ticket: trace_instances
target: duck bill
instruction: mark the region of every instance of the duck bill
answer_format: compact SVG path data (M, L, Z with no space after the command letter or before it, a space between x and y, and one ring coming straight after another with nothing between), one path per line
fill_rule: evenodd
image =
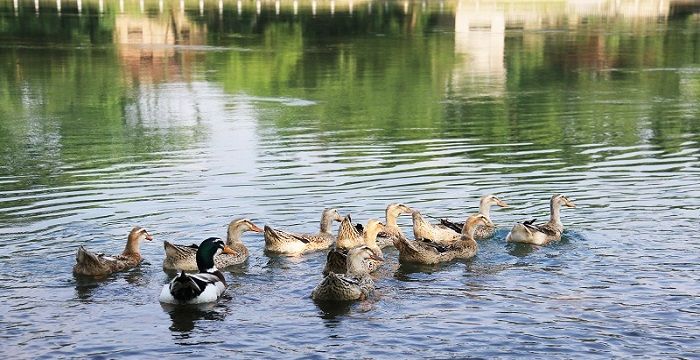
M576 205L572 202L568 202L566 205L567 207L572 208L576 208Z
M502 208L509 208L510 206L505 202L501 200L499 200L497 204L499 206Z
M263 229L262 229L256 225L250 222L251 228L250 230L257 233L262 233L263 231Z
M227 254L236 255L237 255L237 251L236 253L234 250L227 246L225 246L222 252Z
M146 233L145 239L149 241L152 241L153 240L153 236L149 233Z

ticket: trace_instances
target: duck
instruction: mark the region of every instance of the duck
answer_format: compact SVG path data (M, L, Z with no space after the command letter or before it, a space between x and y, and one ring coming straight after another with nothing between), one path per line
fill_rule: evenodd
M249 251L241 239L241 236L248 231L259 233L264 231L249 220L244 218L238 218L231 221L228 226L226 245L233 250L235 254L222 253L214 258L216 267L220 269L245 262L249 255ZM179 245L164 241L165 257L163 261L163 268L166 270L177 270L194 271L198 270L196 259L196 254L198 249L198 245Z
M412 214L414 239L418 240L427 239L434 243L441 244L450 244L459 240L462 236L462 231L456 232L449 228L432 224L423 218L423 217L419 211L414 211ZM487 222L487 226L495 226L484 216Z
M410 214L414 211L409 207L400 203L392 203L387 206L385 213L385 225L384 230L377 235L376 242L381 249L389 246L393 246L394 240L397 237L403 235L403 233L397 223L397 218L403 214Z
M472 257L476 254L478 247L474 238L474 234L478 225L487 224L488 220L483 214L473 214L466 219L459 239L448 244L442 244L435 242L430 239L417 239L412 241L403 236L398 238L395 242L395 246L399 251L399 261L403 263L414 263L430 265L451 261L455 259L468 259Z
M349 250L347 257L346 268L343 275L333 272L328 273L324 278L313 290L311 296L313 300L320 301L341 301L364 300L374 291L374 283L365 264L371 260L382 261L369 246L361 246Z
M163 303L179 305L186 304L197 304L215 302L221 295L224 291L227 285L223 274L216 268L214 259L216 255L221 253L230 254L236 254L233 250L226 245L222 239L214 237L210 237L205 240L198 246L196 254L196 262L198 267L199 273L195 274L189 274L182 270L179 275L172 279L169 284L164 285L159 296L159 301Z
M383 263L383 254L381 248L376 242L377 234L385 229L385 225L375 219L370 219L364 227L362 237L364 243L354 248L364 246L370 248L375 256L375 258L366 261L365 264L368 272L375 272ZM322 273L325 276L332 272L339 274L344 273L347 266L347 257L351 249L337 246L330 250L327 256L326 264Z
M496 227L490 217L490 210L492 206L497 205L502 208L509 208L510 206L493 194L489 194L481 197L480 202L479 213L485 216L489 220L488 224L478 226L475 232L474 238L477 240L482 240L491 238L495 233ZM464 224L459 222L452 222L447 219L440 219L440 226L452 229L456 233L460 232Z
M315 234L293 233L278 229L265 225L264 230L265 246L265 250L269 252L288 255L299 255L308 252L326 249L332 245L335 239L331 231L333 221L341 221L342 218L336 209L332 208L323 210L320 223L320 231Z
M554 194L550 200L550 220L546 223L538 225L534 225L535 219L515 224L506 237L506 242L524 243L536 245L545 245L551 242L560 240L564 229L560 219L560 210L562 205L571 208L577 207L569 198L561 194Z
M142 260L140 249L141 243L145 240L152 241L153 237L146 229L136 226L130 231L124 251L120 255L108 256L102 253L96 253L89 251L82 245L78 248L76 255L76 263L73 268L73 273L79 275L101 277L107 276L113 273L129 269L138 266Z

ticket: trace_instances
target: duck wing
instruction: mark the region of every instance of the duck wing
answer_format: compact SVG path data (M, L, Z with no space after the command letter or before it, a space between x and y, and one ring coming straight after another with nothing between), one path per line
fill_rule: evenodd
M167 241L164 241L164 249L167 257L176 258L183 258L189 256L197 251L198 246L194 244L190 245L181 245L173 244Z
M440 224L458 233L461 233L462 229L463 229L464 223L454 222L444 218L440 219Z
M265 225L264 230L264 235L266 239L281 241L300 241L304 243L310 243L311 241L306 234L298 234L278 229L275 229Z
M208 285L215 285L221 282L220 277L214 274L204 273L190 275L181 270L181 273L171 281L169 290L174 299L182 302L186 302L196 298L204 292Z

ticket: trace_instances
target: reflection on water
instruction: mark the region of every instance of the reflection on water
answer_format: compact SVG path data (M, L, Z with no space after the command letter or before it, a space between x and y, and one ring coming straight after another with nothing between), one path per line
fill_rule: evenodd
M691 1L505 1L175 0L5 0L0 7L0 252L4 351L36 357L169 356L205 351L213 356L235 352L261 356L392 357L409 352L429 357L596 356L690 357L697 341L697 238L699 213L700 70L700 7ZM398 264L396 250L386 251L387 264L376 274L377 294L369 301L347 304L316 304L309 295L321 278L325 253L285 258L264 253L262 236L248 233L243 239L252 254L247 264L225 270L229 287L220 303L203 308L162 308L156 297L172 275L161 271L162 240L186 244L221 235L232 217L246 216L254 222L297 231L317 231L319 210L333 206L361 221L382 217L387 202L405 202L429 215L464 220L485 193L497 193L513 207L491 214L499 228L494 239L479 242L479 253L473 260L427 267ZM112 254L123 249L124 230L138 224L151 230L157 242L142 247L146 262L139 268L98 281L70 276L77 245ZM580 207L561 213L566 229L563 242L544 247L504 243L513 222L549 216L548 199L554 191L568 194ZM410 218L398 222L410 234Z

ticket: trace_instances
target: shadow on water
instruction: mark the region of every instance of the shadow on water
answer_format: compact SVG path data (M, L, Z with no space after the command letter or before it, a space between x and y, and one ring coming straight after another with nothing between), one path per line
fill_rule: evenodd
M167 312L171 319L172 324L169 328L172 332L181 333L186 333L194 329L196 323L201 320L207 320L224 321L226 314L224 311L218 311L217 307L217 303L213 303L186 305L174 305L161 303L161 306L165 312Z
M314 301L322 313L320 317L325 320L332 320L340 316L347 315L351 310L354 303L353 301Z

